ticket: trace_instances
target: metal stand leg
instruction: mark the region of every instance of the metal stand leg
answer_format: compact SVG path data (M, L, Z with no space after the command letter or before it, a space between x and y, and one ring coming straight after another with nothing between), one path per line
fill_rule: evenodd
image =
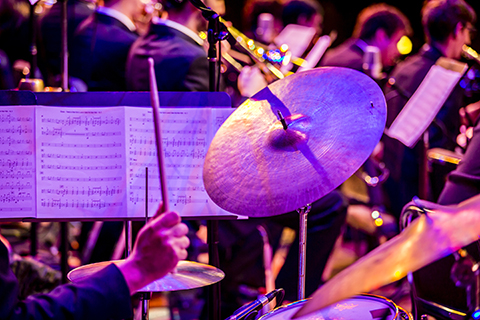
M305 299L305 285L306 263L307 225L308 214L311 208L311 204L307 204L309 205L296 210L299 214L299 219L300 223L299 228L299 268L298 291L298 296L297 294L298 300Z
M209 256L209 264L215 267L219 267L218 240L218 220L208 220L207 224ZM215 283L207 288L208 296L207 304L208 315L208 319L215 320L221 320L221 312L220 289L220 283Z
M151 292L140 292L138 293L139 297L139 304L134 314L134 320L148 320L149 318L149 305L151 297Z

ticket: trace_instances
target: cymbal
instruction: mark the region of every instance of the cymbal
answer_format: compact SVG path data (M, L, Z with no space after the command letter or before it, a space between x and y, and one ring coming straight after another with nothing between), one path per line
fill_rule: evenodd
M456 206L442 206L433 204L434 210L422 215L416 219L400 234L378 247L338 274L327 282L314 293L309 301L292 318L299 318L356 294L370 292L384 285L394 282L415 271L441 258L446 256L471 243L478 240L480 232L480 196L476 196Z
M138 291L141 292L161 292L183 290L197 288L213 284L223 279L224 277L224 272L219 269L212 266L195 262L182 260L178 263L175 272L168 274L164 277L151 283ZM85 265L77 268L69 272L67 276L70 281L77 282L82 280L97 272L112 263L118 264L122 260L115 260Z
M206 155L203 174L206 191L215 203L229 212L252 217L272 216L292 211L311 203L332 191L354 173L369 156L380 139L384 128L386 116L386 105L384 95L376 83L363 73L351 69L328 67L298 73L277 81L265 88L243 103L224 123L215 136ZM283 128L279 113L284 117L288 130Z

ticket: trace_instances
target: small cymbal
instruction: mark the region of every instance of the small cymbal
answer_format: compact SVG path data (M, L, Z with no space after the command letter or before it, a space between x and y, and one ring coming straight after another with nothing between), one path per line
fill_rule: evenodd
M203 172L206 191L215 203L229 212L254 217L274 216L295 210L317 200L337 187L355 172L371 153L382 135L386 117L386 105L384 95L376 83L363 73L351 69L330 67L316 69L291 75L268 86L243 103L225 122L217 132L207 153ZM282 123L281 117L285 119L286 131Z
M190 261L179 261L176 268L176 272L168 274L164 277L151 283L138 291L141 292L161 292L183 290L198 288L216 283L224 278L224 272L219 269L212 266ZM102 262L81 266L69 272L67 276L70 281L75 282L80 281L99 271L112 263L118 264L122 260L116 260L114 261L110 261Z
M314 293L309 301L294 315L293 319L304 316L339 301L354 295L371 291L405 277L409 272L413 272L441 258L446 256L471 243L478 240L480 232L480 194L456 206L442 206L433 204L435 210L421 216L415 220L400 234L378 247L338 274L327 282Z

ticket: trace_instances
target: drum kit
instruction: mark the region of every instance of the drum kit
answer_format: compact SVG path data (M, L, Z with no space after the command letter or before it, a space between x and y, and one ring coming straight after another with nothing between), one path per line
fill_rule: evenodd
M410 314L386 298L364 294L402 278L409 273L445 256L478 239L480 221L476 212L480 202L475 198L456 207L444 207L421 201L420 205L426 213L411 223L402 233L383 244L341 272L321 287L308 300L301 296L305 270L305 234L308 205L336 188L354 173L370 155L383 133L386 115L386 104L382 91L372 79L358 71L342 68L320 68L289 76L270 85L242 104L223 124L214 138L206 156L204 167L204 183L209 196L221 207L230 212L251 217L267 217L298 210L300 214L299 301L282 306L264 315L259 319L412 319ZM181 290L201 287L220 281L224 276L222 271L214 267L193 262L183 261L178 264L176 271L146 287L141 291L151 292ZM79 267L70 272L69 279L75 282L102 268L109 262Z

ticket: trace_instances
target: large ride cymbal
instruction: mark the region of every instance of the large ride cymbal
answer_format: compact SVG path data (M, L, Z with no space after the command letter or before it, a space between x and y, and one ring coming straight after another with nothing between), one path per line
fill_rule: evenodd
M183 290L198 288L216 283L224 278L224 273L219 269L212 266L190 261L179 261L175 272L167 274L165 277L155 281L138 291L141 292L161 292ZM69 272L68 279L73 282L77 282L82 280L97 272L112 263L118 264L122 260L116 260L114 261L110 261L102 262L81 266Z
M479 239L480 231L480 195L455 206L448 206L431 205L436 208L426 215L422 215L411 223L403 232L375 249L341 272L321 287L312 295L310 300L297 312L293 318L301 318L313 312L356 294L369 292L382 286L398 280L406 276L409 272L413 272Z
M289 76L270 85L242 104L225 122L218 131L209 148L203 170L205 188L214 202L227 211L252 217L263 217L281 214L295 210L317 200L337 187L355 172L368 157L380 139L384 128L386 116L386 105L383 93L373 80L361 72L344 68L319 68ZM285 119L288 129L284 130L280 118L279 111Z

